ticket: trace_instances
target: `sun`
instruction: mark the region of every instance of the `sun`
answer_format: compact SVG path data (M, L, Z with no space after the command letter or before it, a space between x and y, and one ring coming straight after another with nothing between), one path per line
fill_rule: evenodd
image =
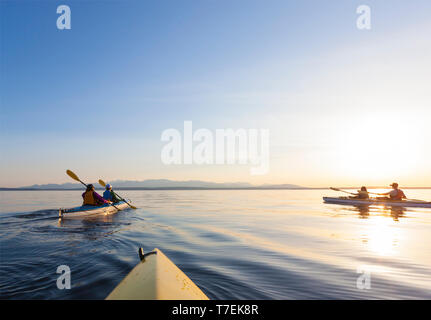
M415 165L418 158L421 157L423 148L421 144L423 140L420 135L405 117L399 115L377 114L371 114L362 117L344 127L335 140L333 156L333 164L338 173L342 173L343 178L350 178L356 181L358 180L375 181L373 182L391 181L402 176L406 176L415 171Z

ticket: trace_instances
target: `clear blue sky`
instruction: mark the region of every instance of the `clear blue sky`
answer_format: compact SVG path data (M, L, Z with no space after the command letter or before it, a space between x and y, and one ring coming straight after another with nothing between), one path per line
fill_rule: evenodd
M358 125L353 119L380 119L379 123L409 118L410 129L402 133L408 144L410 157L401 159L406 165L401 181L411 185L429 185L431 180L430 155L421 143L431 132L424 119L430 119L430 32L431 2L427 0L399 1L299 1L276 0L86 1L1 1L1 128L0 186L17 186L51 182L56 183L69 181L64 171L71 168L87 180L167 178L177 180L247 181L253 183L293 183L306 185L355 184L368 174L370 183L383 183L399 176L390 172L375 177L376 168L387 168L385 162L365 164L372 168L359 175L348 174L352 169L344 164L358 165L350 157L342 156L344 166L333 165L340 153L353 153L352 148L343 149L343 145L355 142L362 128L375 135L392 136L391 126L382 127L375 123ZM248 166L165 166L160 162L161 132L168 128L182 129L184 120L192 120L196 128L271 128L271 172L265 176L250 176ZM370 5L372 12L372 30L360 32L356 27L356 8L362 4ZM72 12L72 30L58 30L56 7L61 4L69 5ZM382 160L391 161L392 151L374 150Z

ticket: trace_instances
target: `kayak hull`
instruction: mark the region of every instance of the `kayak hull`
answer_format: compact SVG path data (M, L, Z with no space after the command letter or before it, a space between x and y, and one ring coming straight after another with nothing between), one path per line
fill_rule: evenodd
M154 249L154 251L147 253L141 261L118 285L106 298L108 300L208 300L208 297L167 257L158 249Z
M331 197L323 197L323 201L326 203L346 205L364 205L368 206L373 205L379 205L397 207L412 207L427 208L431 208L431 202L409 201L399 201L370 199L353 199L346 197L337 197L339 198Z
M128 207L127 203L123 201L118 202L120 203L113 204L116 206L106 204L101 206L91 206L87 205L68 209L59 209L59 217L62 219L78 219L96 217L102 215L108 215L113 214Z

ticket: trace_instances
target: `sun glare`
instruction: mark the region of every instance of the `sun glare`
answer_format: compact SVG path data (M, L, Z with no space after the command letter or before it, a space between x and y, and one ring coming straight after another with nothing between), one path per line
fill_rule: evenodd
M392 179L406 176L414 171L416 159L421 156L422 147L420 143L424 140L418 135L413 123L400 116L396 117L385 114L379 115L374 114L355 121L356 122L345 128L336 141L334 157L336 157L333 162L337 169L344 177L349 176L354 180L363 179L371 182L386 181L392 181Z
M382 256L388 256L394 254L396 248L399 244L400 238L399 230L391 224L393 224L392 220L388 219L385 217L375 217L373 226L368 227L366 233L362 237L367 240L369 249L375 253Z

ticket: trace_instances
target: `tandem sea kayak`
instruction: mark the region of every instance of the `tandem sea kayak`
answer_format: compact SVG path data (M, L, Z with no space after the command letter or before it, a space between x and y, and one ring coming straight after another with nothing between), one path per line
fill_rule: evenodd
M141 247L139 251L141 262L136 266L131 271L106 298L108 300L209 300L209 298L170 260L158 249L155 249L151 252L144 254Z
M62 219L70 219L87 218L102 215L106 215L113 214L128 207L128 205L125 201L121 201L115 204L115 206L107 204L100 206L94 206L86 205L73 208L65 209L59 209L59 217Z
M326 203L346 205L355 205L353 206L362 205L381 205L385 206L408 207L431 208L431 202L424 201L420 201L406 200L400 201L384 200L369 198L371 199L354 199L347 197L323 197L323 201Z

